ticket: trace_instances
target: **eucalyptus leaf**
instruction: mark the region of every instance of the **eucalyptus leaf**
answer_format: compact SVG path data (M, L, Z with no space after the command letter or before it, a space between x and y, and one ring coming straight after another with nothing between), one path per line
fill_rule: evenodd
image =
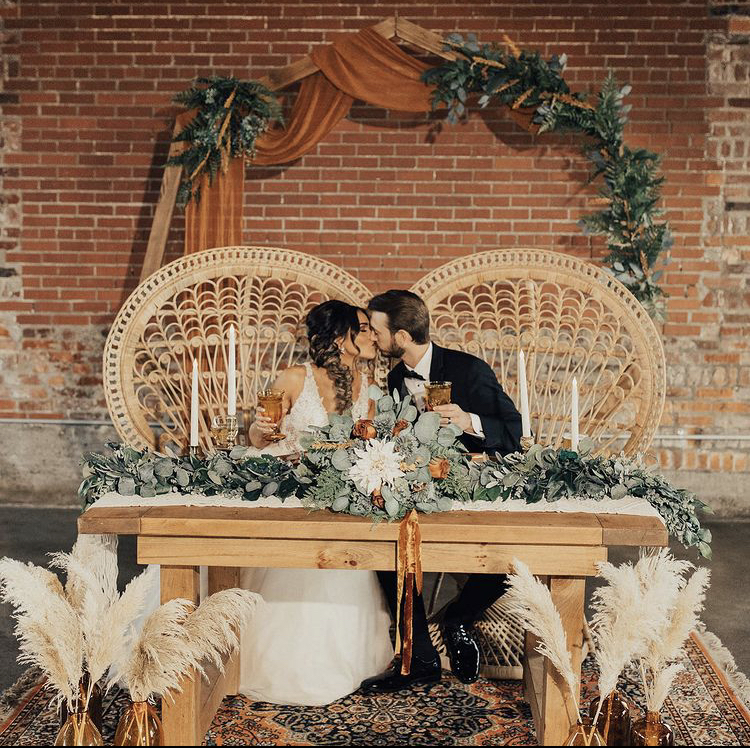
M332 510L336 512L341 512L346 510L349 506L350 501L348 494L346 495L337 497L333 502L331 506Z
M146 498L152 498L156 496L156 492L155 488L150 485L146 484L141 487L139 493L141 497Z
M346 449L338 449L334 451L331 459L331 463L333 467L340 471L347 471L353 466Z
M135 491L135 480L131 477L127 476L119 479L117 485L117 492L124 496L130 496L134 495Z
M396 517L399 513L400 509L400 505L398 501L392 498L390 499L385 499L384 504L385 510L389 517Z
M154 472L157 476L162 477L168 477L172 475L174 470L174 466L172 460L168 458L164 458L157 461L154 466Z
M262 493L265 496L271 496L276 493L279 488L279 483L272 481L263 486Z

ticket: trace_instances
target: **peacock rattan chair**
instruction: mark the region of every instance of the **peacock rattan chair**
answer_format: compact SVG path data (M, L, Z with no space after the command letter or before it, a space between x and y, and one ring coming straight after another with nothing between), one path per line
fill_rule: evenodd
M411 289L425 300L431 312L433 339L442 345L474 353L492 365L505 391L517 402L517 372L519 347L526 355L531 424L536 443L560 447L569 428L572 379L576 377L580 394L579 431L595 440L599 452L645 453L661 419L665 398L665 359L662 343L653 322L635 297L605 270L565 254L537 249L513 249L479 253L444 264L423 278ZM501 598L477 624L485 676L520 679L524 631L517 619L507 614ZM431 629L438 648L443 649L437 624ZM432 599L434 604L443 577L439 577Z
M125 443L140 449L181 450L188 443L192 358L199 368L201 412L199 422L201 447L210 448L210 424L213 416L226 413L226 360L229 325L234 324L237 332L237 412L247 418L255 409L257 391L272 381L277 371L305 359L304 317L311 307L332 297L365 307L371 294L359 281L331 263L303 253L278 248L246 246L211 249L180 258L161 268L137 287L124 304L114 321L105 345L103 367L106 402L116 430Z

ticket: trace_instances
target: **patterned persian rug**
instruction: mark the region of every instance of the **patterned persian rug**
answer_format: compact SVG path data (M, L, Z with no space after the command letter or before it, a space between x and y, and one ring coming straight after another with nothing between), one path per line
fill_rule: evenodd
M254 703L240 696L226 699L206 736L205 745L536 745L530 711L524 701L520 682L481 680L467 687L448 674L438 686L374 698L355 694L326 707L294 707ZM673 727L677 745L750 745L750 712L747 707L750 691L747 679L735 669L731 656L710 633L691 638L683 662L685 670L679 675L662 713ZM57 716L39 677L30 671L0 699L0 745L52 745L57 731ZM111 745L117 720L127 696L115 688L104 698L104 740ZM588 659L584 665L583 704L587 704L594 691L592 663ZM630 674L624 681L626 695L636 703L641 701L636 679Z

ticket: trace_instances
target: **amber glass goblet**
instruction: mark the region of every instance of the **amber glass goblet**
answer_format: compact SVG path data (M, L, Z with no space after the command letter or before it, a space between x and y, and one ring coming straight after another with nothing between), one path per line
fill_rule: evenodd
M439 381L430 381L425 384L425 404L426 410L431 411L437 406L450 404L451 400L451 382Z
M264 409L264 415L272 421L275 427L275 431L265 436L268 441L275 442L286 438L286 434L280 433L279 428L283 415L283 402L284 390L263 390L258 393L258 405Z

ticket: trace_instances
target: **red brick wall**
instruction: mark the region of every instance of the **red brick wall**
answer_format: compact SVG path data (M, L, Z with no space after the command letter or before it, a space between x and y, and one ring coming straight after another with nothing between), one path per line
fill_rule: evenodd
M505 32L524 48L568 55L567 80L577 90L596 90L610 68L633 87L627 142L663 153L664 207L677 239L663 285L670 295L664 334L670 365L670 391L661 433L741 435L748 432L748 255L750 108L748 18L737 4L695 0L612 3L488 1L384 4L191 2L9 0L0 9L4 63L2 89L2 234L0 248L0 418L106 418L100 384L100 354L109 323L138 280L176 110L170 98L200 75L221 74L256 79L344 33L397 13L435 32L477 31L483 41L500 40ZM429 115L401 116L358 105L314 153L289 166L247 170L244 234L246 243L284 246L317 254L341 264L374 290L409 283L450 258L490 248L534 245L597 259L603 251L602 240L583 237L576 224L595 191L583 186L588 169L575 136L525 134L500 110L473 114L468 124L445 127L431 139ZM661 442L663 465L746 470L747 449L730 441ZM178 256L181 245L181 215L175 214L167 257Z

